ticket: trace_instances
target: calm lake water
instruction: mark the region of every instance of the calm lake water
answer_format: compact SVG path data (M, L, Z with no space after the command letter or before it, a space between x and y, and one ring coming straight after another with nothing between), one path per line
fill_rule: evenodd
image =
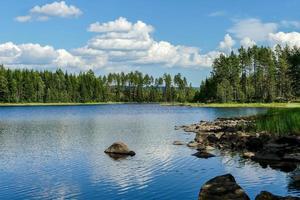
M237 156L223 156L217 151L213 152L218 156L210 159L200 159L190 155L196 151L183 146L175 146L171 144L175 140L192 141L195 135L173 130L174 126L193 123L202 120L212 120L219 117L249 115L264 111L264 109L246 108L209 108L171 107L147 104L143 105L133 104L125 105L70 106L20 107L0 107L0 199L100 199L104 200L123 199L133 200L156 199L197 199L200 187L210 178L227 173L232 173L238 182L252 198L262 190L266 190L279 195L300 195L300 191L293 185L289 174L268 168L263 169L257 164L250 161L245 161ZM115 141L123 141L128 144L130 148L136 151L136 156L116 161L102 152Z

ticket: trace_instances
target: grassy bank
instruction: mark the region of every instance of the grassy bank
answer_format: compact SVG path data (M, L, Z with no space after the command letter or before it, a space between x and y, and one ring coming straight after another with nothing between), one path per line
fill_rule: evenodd
M260 115L257 117L256 122L256 129L259 131L266 131L278 136L289 135L300 135L300 108L292 108L290 109L270 109L266 114Z
M218 107L222 108L246 107L256 107L275 108L300 108L300 103L161 103L161 105L166 106L183 106L202 107Z

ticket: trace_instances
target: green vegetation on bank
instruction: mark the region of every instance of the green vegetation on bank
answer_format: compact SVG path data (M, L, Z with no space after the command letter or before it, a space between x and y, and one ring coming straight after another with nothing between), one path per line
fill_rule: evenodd
M289 109L270 109L266 114L258 115L255 123L256 125L256 129L259 131L266 131L273 134L278 136L295 135L300 135L300 108L293 108Z
M256 107L275 108L300 108L300 103L161 103L161 105L166 106L182 106L201 107L222 107L226 108L243 107Z
M300 48L291 48L287 47L283 48L279 45L274 49L267 47L260 47L254 46L245 50L242 46L237 53L233 52L229 55L220 55L219 58L215 59L213 65L213 69L210 77L203 81L200 88L200 91L196 93L194 101L197 102L219 102L223 103L232 102L244 102L248 103L257 102L284 102L296 99L300 97Z

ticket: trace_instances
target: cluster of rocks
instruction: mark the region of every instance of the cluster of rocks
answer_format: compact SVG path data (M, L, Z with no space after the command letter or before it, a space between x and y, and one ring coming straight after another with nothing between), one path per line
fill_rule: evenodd
M185 126L175 127L175 129L182 129L187 132L192 132L196 133L195 139L186 145L195 148L199 151L196 155L206 155L208 149L217 148L223 150L239 151L244 157L259 162L263 168L269 166L273 168L280 169L284 171L292 171L296 168L300 161L300 136L293 136L275 137L265 132L256 133L252 132L254 122L254 118L245 118L219 118L212 122L204 121L200 121L199 123ZM184 144L181 142L177 141L176 144Z
M250 200L249 196L246 193L236 182L234 177L230 174L226 174L224 175L215 177L207 182L201 187L199 195L198 200ZM300 198L298 197L293 197L289 196L285 197L277 196L265 191L263 191L255 197L255 200L300 200Z

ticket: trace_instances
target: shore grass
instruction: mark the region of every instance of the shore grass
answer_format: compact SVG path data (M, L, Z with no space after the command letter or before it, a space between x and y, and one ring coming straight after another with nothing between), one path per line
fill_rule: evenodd
M255 126L258 132L259 131L266 131L273 134L277 136L296 135L300 135L300 108L292 108L290 109L271 109L267 111L267 113L260 115L258 115L256 120L255 121Z
M256 108L254 107L260 108L258 107L267 108L300 108L300 103L161 103L161 105L166 106L182 106L201 107L213 107L228 108L243 107L247 107L252 108L250 107Z

